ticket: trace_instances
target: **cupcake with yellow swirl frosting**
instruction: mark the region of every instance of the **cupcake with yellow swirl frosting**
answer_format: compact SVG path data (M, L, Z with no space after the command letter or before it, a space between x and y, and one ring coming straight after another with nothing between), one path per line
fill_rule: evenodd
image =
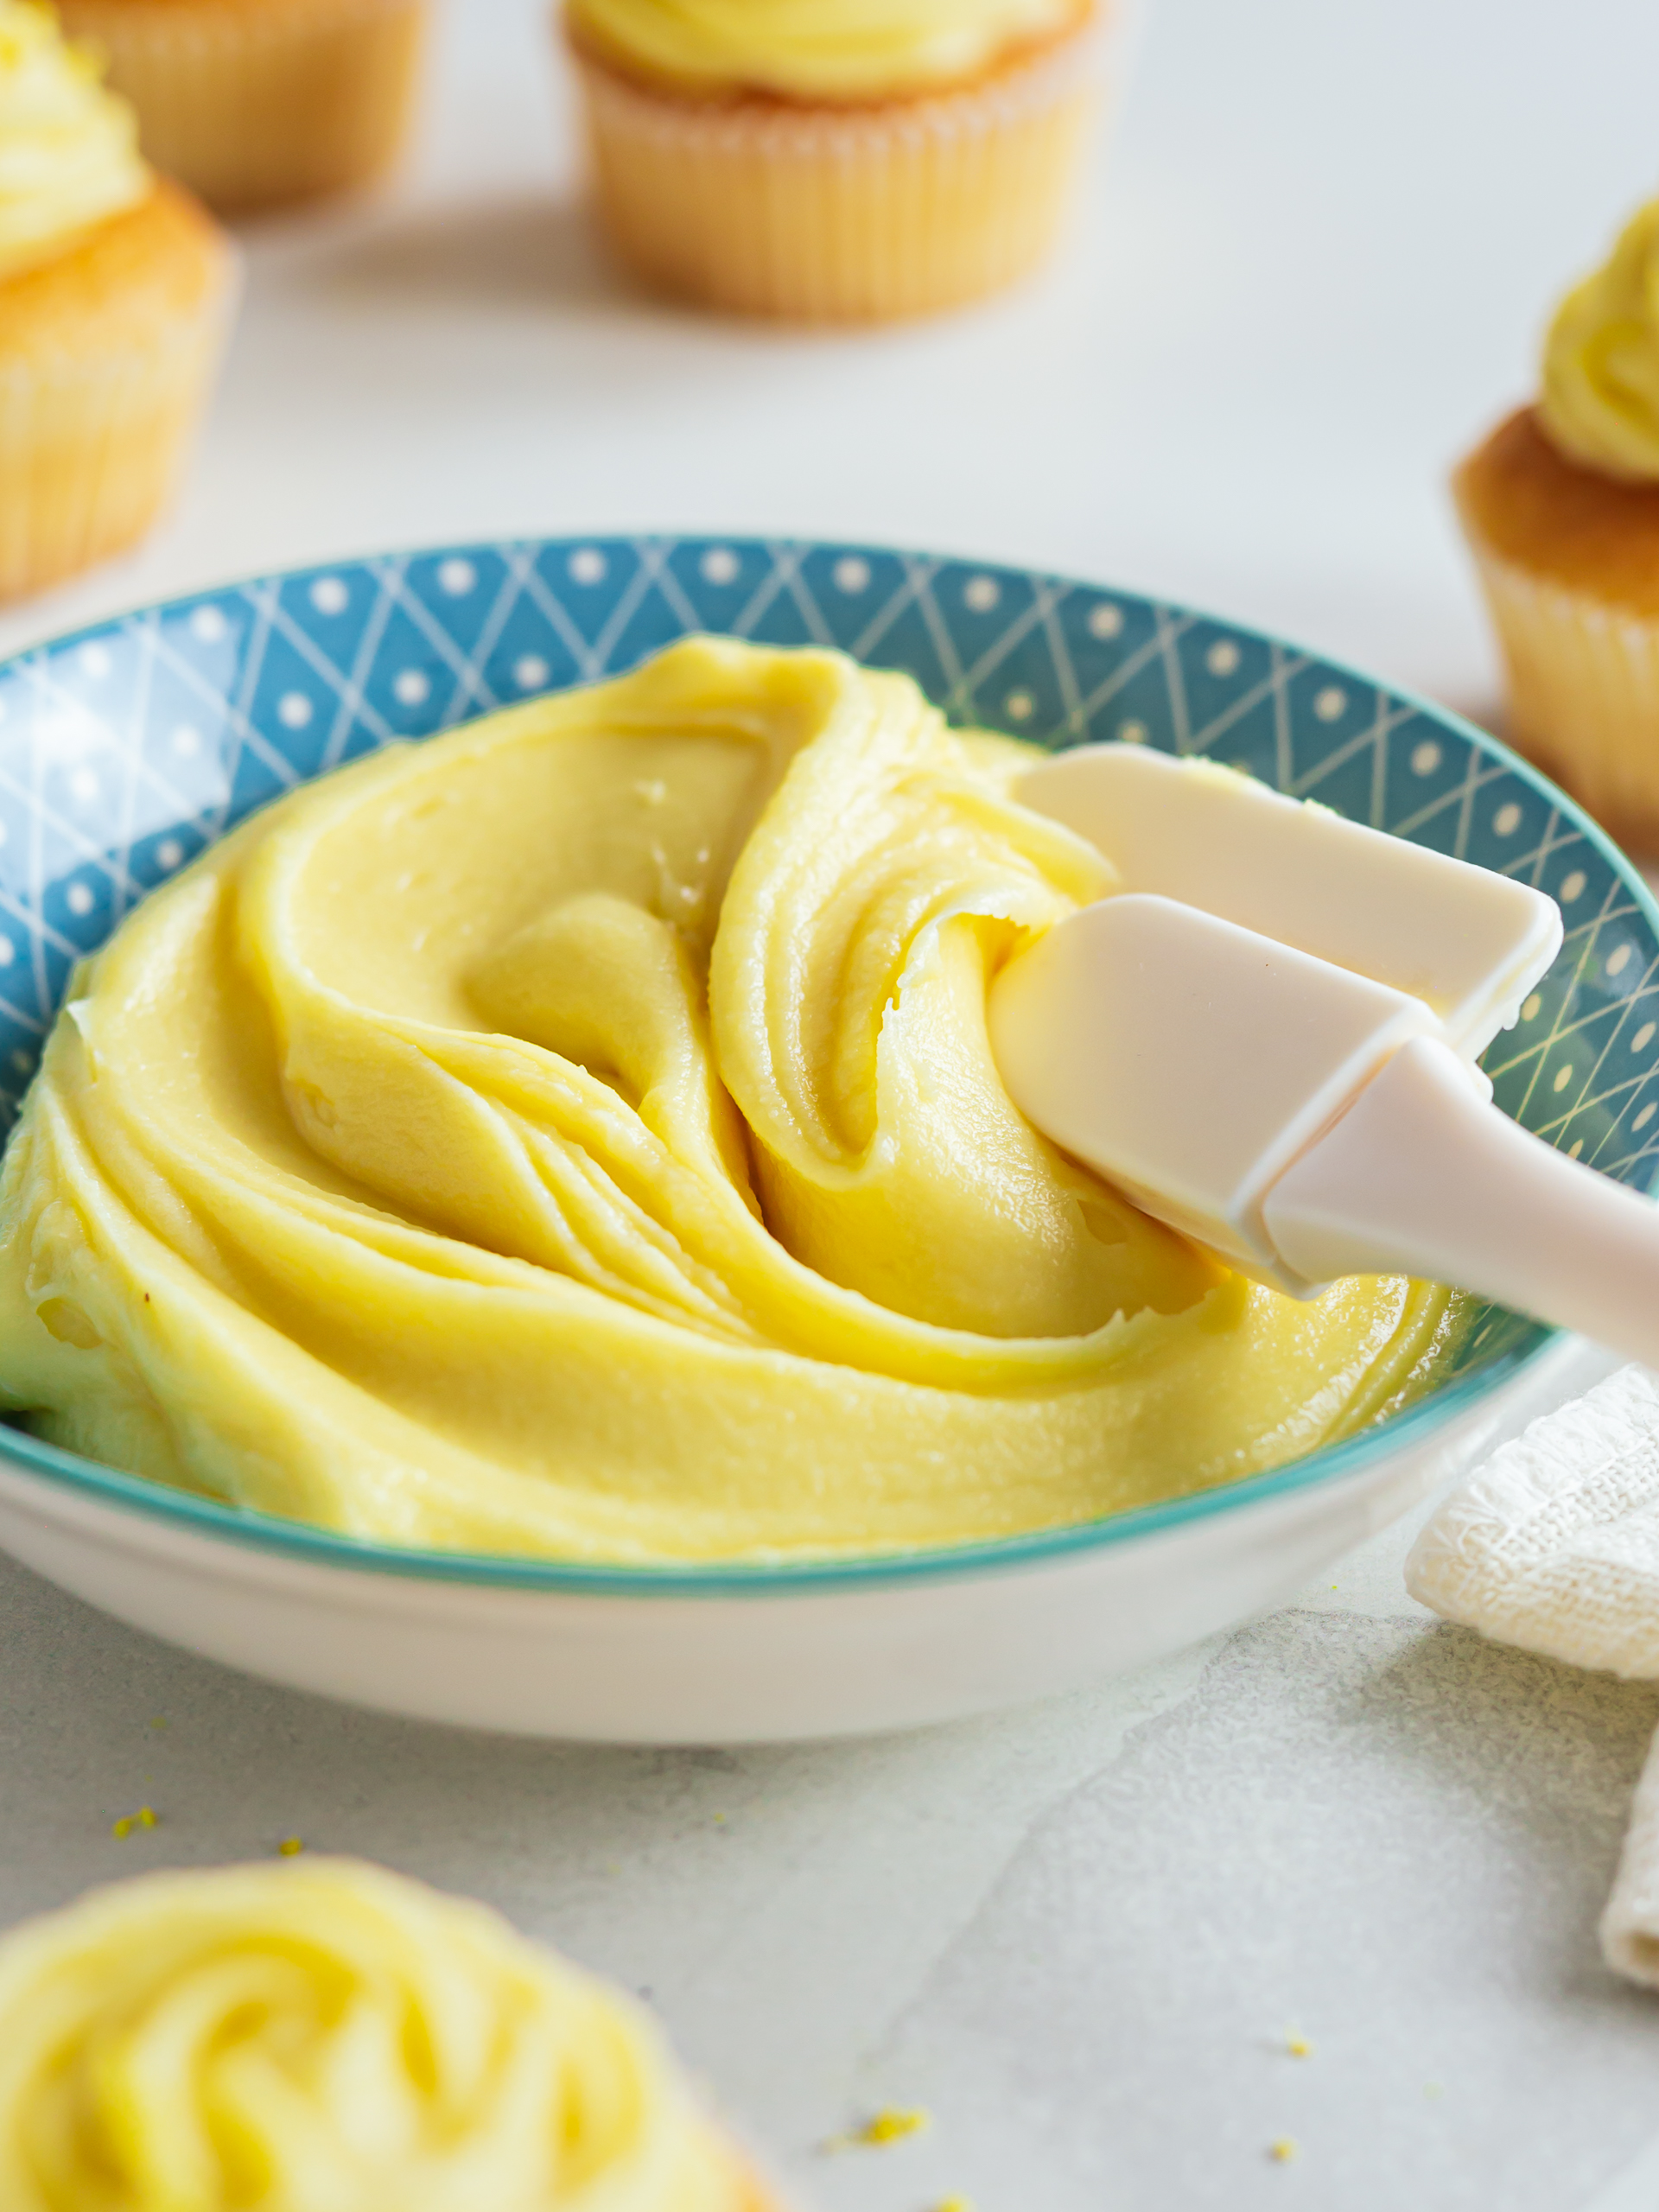
M131 111L102 86L92 56L64 41L51 12L30 0L0 0L0 601L45 587L130 543L149 526L172 486L217 361L230 289L231 254L216 226L186 193L154 175L139 157Z
M1510 416L1461 466L1453 491L1499 637L1508 678L1508 734L1624 842L1659 850L1659 200L1642 208L1623 232L1607 264L1566 296L1548 332L1538 402Z
M0 1943L0 2202L9 2212L768 2212L772 2203L751 2170L693 2100L651 2020L619 1993L521 1937L492 1911L359 1862L317 1860L148 1876L112 1887L15 1930Z
M648 280L718 307L808 321L885 320L945 308L992 291L1027 272L1044 257L1057 233L1097 91L1095 57L1102 26L1100 0L566 0L565 26L584 89L594 176L601 215L616 247Z

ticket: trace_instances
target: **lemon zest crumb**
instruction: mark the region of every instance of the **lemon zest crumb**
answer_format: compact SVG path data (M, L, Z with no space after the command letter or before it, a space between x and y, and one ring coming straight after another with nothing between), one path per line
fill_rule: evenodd
M1299 2154L1300 2146L1294 2138L1283 2137L1274 2140L1269 2146L1269 2156L1275 2163L1288 2164L1294 2161Z
M157 1824L157 1816L152 1808L145 1804L134 1814L117 1819L112 1825L111 1834L116 1840L125 1840L138 1829L154 1829Z
M298 1835L292 1835L282 1840L277 1847L279 1855L290 1858L300 1854L304 1849L303 1840Z
M972 2200L963 2195L953 2195L939 2202L934 2212L976 2212Z
M151 1729L158 1732L166 1730L170 1724L165 1716L156 1716L151 1719L149 1724Z
M1292 2033L1287 2037L1286 2048L1288 2055L1299 2059L1310 2057L1313 2054L1313 2045L1306 2037L1297 2033Z
M878 2147L902 2139L926 2129L931 2116L923 2108L908 2109L884 2108L874 2115L855 2133L855 2139L863 2145Z
M858 2127L826 2139L820 2147L826 2154L854 2147L883 2147L925 2130L931 2125L931 2114L924 2108L902 2109L886 2107L874 2114Z

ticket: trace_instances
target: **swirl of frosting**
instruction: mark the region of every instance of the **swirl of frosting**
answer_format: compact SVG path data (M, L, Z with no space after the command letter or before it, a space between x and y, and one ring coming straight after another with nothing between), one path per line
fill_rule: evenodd
M622 63L701 92L753 90L809 100L856 101L917 93L979 75L1014 49L1049 37L1083 17L1083 0L569 0L569 20L578 36Z
M1551 324L1544 352L1540 419L1552 441L1569 458L1611 476L1637 482L1659 480L1659 199L1646 204L1624 227L1606 264L1567 294Z
M0 0L0 280L47 257L88 227L138 201L149 188L149 174L138 155L136 118L129 105L102 86L99 61L86 49L65 42L51 10L31 0Z
M141 1877L16 1929L0 1942L0 2203L14 2212L742 2212L757 2209L734 2158L694 2104L652 2022L620 1993L522 1937L493 1911L363 1863L323 1859Z
M1446 1294L1364 1278L1302 1306L1223 1271L1037 1136L1003 1090L987 1037L987 988L1014 949L1111 883L1101 855L1011 796L1033 753L1011 740L950 730L912 681L825 653L690 639L615 682L535 700L290 792L142 904L77 979L9 1150L0 1188L0 1396L56 1442L181 1486L380 1540L601 1559L772 1557L976 1540L1055 1524L1255 1471L1348 1432L1408 1389L1441 1336Z
M1446 1294L1365 1278L1304 1306L1233 1277L1039 1138L1007 1098L986 1033L988 982L1016 947L1110 885L1101 855L1011 796L1033 753L1014 741L949 729L909 677L866 671L837 654L691 639L616 682L531 701L419 746L395 747L287 796L144 902L81 975L52 1038L0 1178L0 1395L58 1443L189 1488L384 1540L594 1558L721 1558L865 1550L1020 1533L1255 1471L1349 1431L1408 1387L1445 1319Z

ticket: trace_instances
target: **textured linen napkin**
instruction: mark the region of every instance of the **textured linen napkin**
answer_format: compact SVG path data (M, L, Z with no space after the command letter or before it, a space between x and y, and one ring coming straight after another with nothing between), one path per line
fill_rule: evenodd
M1659 1378L1638 1367L1623 1369L1575 1402L1542 1417L1496 1453L1430 1520L1408 1558L1405 1580L1412 1594L1445 1618L1529 1651L1631 1679L1659 1680ZM1637 1791L1632 1819L1600 1931L1604 1954L1616 1971L1659 1988L1659 1739L1656 1736Z

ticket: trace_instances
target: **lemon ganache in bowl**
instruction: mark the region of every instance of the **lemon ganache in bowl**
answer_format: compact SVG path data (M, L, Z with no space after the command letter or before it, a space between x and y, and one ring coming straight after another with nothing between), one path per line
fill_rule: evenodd
M1522 876L1562 906L1564 951L1486 1061L1499 1105L1558 1146L1642 1188L1653 1174L1659 930L1641 881L1570 802L1482 733L1300 649L1121 590L869 547L652 539L455 546L259 580L139 613L0 667L0 1058L14 1115L0 1211L0 1542L100 1605L236 1664L372 1703L532 1731L702 1741L898 1724L1049 1689L1165 1650L1282 1595L1411 1497L1548 1332L1429 1285L1359 1277L1300 1303L1230 1272L1040 1139L1008 1102L986 1040L985 995L1003 963L1112 881L1102 855L1017 800L1033 750L1112 738L1210 758L1389 831Z
M349 766L265 808L140 906L76 978L10 1147L0 1202L0 1389L53 1441L157 1479L379 1541L610 1560L704 1560L868 1551L1019 1535L1252 1473L1346 1435L1420 1389L1450 1340L1448 1294L1392 1279L1352 1279L1306 1306L1225 1270L1039 1138L1007 1098L986 1041L987 987L1009 954L1112 881L1095 849L1009 795L1033 747L948 725L912 680L821 651L692 638L611 683L548 696Z

